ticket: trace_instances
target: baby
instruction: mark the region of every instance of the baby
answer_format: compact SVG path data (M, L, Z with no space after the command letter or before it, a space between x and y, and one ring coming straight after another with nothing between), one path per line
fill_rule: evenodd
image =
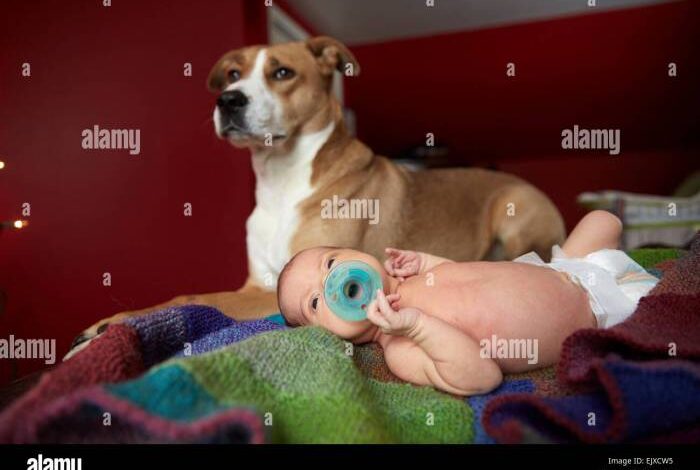
M529 253L511 262L455 262L429 254L386 248L388 258L383 265L371 255L349 249L321 247L304 250L289 261L279 276L278 301L282 313L289 325L318 325L354 343L377 342L382 346L388 367L399 378L418 385L430 385L452 394L467 395L487 393L501 384L503 373L517 373L557 363L563 340L579 328L606 328L625 320L634 310L638 302L658 281L617 247L622 228L621 221L606 211L593 211L580 221L561 248L555 245L551 263L546 263L534 253ZM382 287L364 307L366 318L350 321L332 311L323 293L329 271L348 260L364 262L378 272ZM529 344L536 357L517 354L521 349L504 346Z

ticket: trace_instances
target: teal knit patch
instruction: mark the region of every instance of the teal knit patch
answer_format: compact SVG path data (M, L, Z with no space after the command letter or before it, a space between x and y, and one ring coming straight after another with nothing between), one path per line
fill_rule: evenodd
M285 321L284 317L279 313L275 313L264 318L267 320L277 324L284 325L286 324Z
M227 409L229 407L219 405L215 399L196 381L188 371L177 365L170 365L154 369L149 373L136 380L104 386L109 393L126 400L152 414L168 419L187 422L196 420L215 412Z

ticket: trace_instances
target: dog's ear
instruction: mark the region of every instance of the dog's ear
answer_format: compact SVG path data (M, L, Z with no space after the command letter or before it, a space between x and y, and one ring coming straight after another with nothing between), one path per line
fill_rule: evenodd
M321 71L325 75L331 75L333 71L337 69L346 76L355 76L359 75L360 69L359 64L354 56L346 46L339 41L331 37L325 36L312 37L305 42L307 46L316 59Z
M212 68L207 79L207 86L210 92L218 93L223 90L227 83L227 78L228 68L232 62L232 58L239 52L236 50L232 50L223 55Z

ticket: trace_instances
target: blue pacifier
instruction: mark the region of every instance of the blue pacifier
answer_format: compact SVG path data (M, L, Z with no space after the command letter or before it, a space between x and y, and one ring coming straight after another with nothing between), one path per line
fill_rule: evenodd
M334 314L347 321L361 321L367 318L365 309L376 296L376 290L382 288L382 282L379 273L366 263L359 261L347 261L338 264L331 270L326 279L324 287L324 298L326 304Z

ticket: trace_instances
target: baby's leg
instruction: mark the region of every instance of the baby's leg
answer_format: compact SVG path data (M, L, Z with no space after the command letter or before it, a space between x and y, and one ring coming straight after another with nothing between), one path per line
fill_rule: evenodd
M622 223L616 216L609 212L601 210L596 210L589 213L581 219L569 236L562 247L565 254L570 257L583 257L590 253L606 248L613 249L617 249L622 231Z

